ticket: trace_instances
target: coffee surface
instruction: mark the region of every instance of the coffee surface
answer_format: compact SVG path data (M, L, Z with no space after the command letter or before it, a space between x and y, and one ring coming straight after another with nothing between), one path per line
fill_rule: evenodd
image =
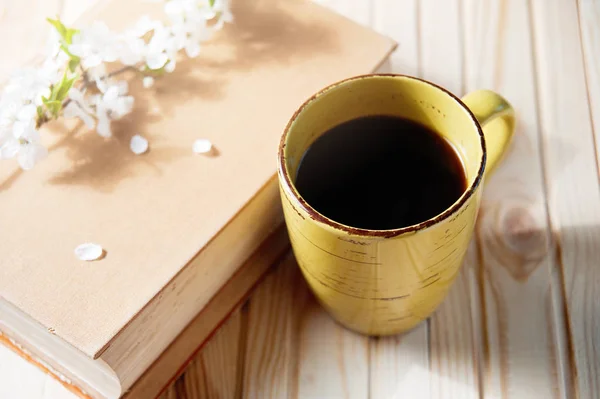
M466 189L467 183L461 159L450 143L439 134L420 124L407 119L391 116L367 116L348 121L329 130L316 140L305 153L298 170L295 185L301 196L319 213L339 223L356 228L383 230L395 229L420 223L438 215L453 204Z

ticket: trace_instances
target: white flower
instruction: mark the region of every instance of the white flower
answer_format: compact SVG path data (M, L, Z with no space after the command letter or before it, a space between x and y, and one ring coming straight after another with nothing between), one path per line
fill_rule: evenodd
M64 72L64 68L69 59L69 55L61 51L52 56L48 57L44 62L41 67L42 75L47 77L51 82L57 82L61 79Z
M85 243L81 244L75 248L74 252L76 256L79 260L87 261L91 261L99 259L104 254L104 250L100 245L93 243Z
M137 155L143 154L147 151L149 146L148 142L145 138L141 136L136 134L131 139L130 144L130 148L133 153Z
M87 68L96 66L103 62L113 62L117 60L117 42L115 36L104 23L97 21L90 26L83 28L77 33L73 35L72 43L69 47L69 51L73 54L81 57L83 66Z
M201 19L196 22L188 20L184 23L180 24L174 24L171 28L174 40L174 44L178 51L182 49L185 49L187 55L191 58L195 58L200 52L200 43L209 39L212 33L210 29L208 28L204 19Z
M169 59L169 55L167 53L167 49L170 45L169 40L172 40L169 33L169 30L162 26L154 29L154 32L146 48L145 58L147 66L151 69L159 69L163 67Z
M84 96L82 92L75 88L71 88L69 92L69 97L71 100L68 105L64 108L63 112L63 116L67 118L72 118L76 117L81 119L85 123L88 128L92 129L95 125L95 121L91 114L95 113L88 103Z
M143 78L143 87L145 88L149 88L153 86L154 82L154 78L150 76L147 76Z
M197 154L207 153L211 151L212 147L212 143L209 140L205 139L198 139L194 141L192 148L193 152Z
M209 39L212 33L208 27L204 24L198 24L194 30L190 32L190 36L185 48L186 53L190 58L194 58L199 55L200 51L200 43L205 41Z
M102 63L97 66L90 68L86 69L88 79L96 84L97 88L102 92L105 92L110 84L109 79L107 76L106 64Z
M120 36L117 46L118 59L125 65L130 66L136 65L143 60L146 44L143 39L137 37L132 34L127 33Z
M38 105L42 105L42 96L49 96L50 92L50 85L55 82L56 76L54 70L47 68L38 68L28 67L16 71L8 83L5 89L4 94L14 99L20 99L24 102L31 101Z
M212 30L218 30L222 28L225 23L229 23L233 21L233 16L230 10L228 0L215 0L212 7L202 7L201 9L204 13L205 19L210 20L216 17L216 22L212 26Z
M187 15L195 12L199 14L199 8L196 0L170 0L165 3L164 8L165 13L169 16L173 24L179 24L184 22Z
M153 30L162 27L162 22L155 20L151 20L147 15L143 15L136 23L133 28L128 31L127 33L132 35L136 37L141 37Z
M0 125L3 140L0 143L11 137L20 137L30 126L35 124L36 110L36 106L33 104L26 104L15 102L5 102L0 110Z
M86 70L88 78L93 81L97 81L101 79L105 78L107 73L105 64L103 63L102 63L94 67L89 68Z
M47 156L47 149L39 143L40 140L39 133L35 128L34 124L32 123L24 127L18 134L14 129L12 135L4 142L0 148L0 159L9 159L17 156L18 162L22 169L27 170L32 169L35 163Z
M96 130L102 137L110 137L112 134L110 126L111 120L117 120L132 110L134 100L132 96L126 96L127 92L127 83L122 81L115 85L109 86L103 94L93 96L92 100L96 107L96 116L98 120Z

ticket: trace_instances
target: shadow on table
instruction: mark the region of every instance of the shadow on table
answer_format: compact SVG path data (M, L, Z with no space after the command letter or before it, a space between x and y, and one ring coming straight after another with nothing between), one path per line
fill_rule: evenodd
M324 395L330 389L352 392L367 385L372 398L414 397L416 391L426 397L431 393L451 397L477 397L483 392L492 395L536 389L541 395L563 385L559 370L573 371L571 360L575 355L595 357L592 342L586 342L584 331L598 327L595 318L600 313L591 293L600 271L596 266L600 255L600 227L580 221L578 226L555 226L556 232L550 234L542 168L531 140L519 130L507 158L487 184L474 238L463 267L444 302L428 320L409 332L390 337L368 338L349 331L333 321L308 292L308 300L299 300L298 291L309 291L299 271L286 283L279 284L276 295L263 295L271 300L261 305L250 303L256 314L272 312L273 299L289 296L290 308L270 317L289 321L295 330L286 335L285 344L295 354L288 357L292 370L298 370L297 381L298 389ZM560 153L561 165L549 179L549 196L554 195L552 183L573 164L577 152L567 143L554 138L544 146L547 153ZM278 348L256 339L252 342L267 362L282 356ZM561 317L565 313L570 321L571 331L564 340L556 332L567 333ZM565 296L570 306L566 313L562 307ZM587 199L581 198L581 206L585 208ZM600 359L586 359L587 365ZM568 377L565 386L570 389Z

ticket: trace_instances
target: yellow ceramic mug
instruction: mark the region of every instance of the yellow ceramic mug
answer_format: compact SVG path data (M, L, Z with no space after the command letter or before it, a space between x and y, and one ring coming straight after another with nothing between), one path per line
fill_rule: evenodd
M514 111L508 102L496 93L484 90L471 93L461 100L444 89L426 81L407 76L386 74L358 76L336 83L324 89L306 101L293 116L283 135L279 151L278 175L286 224L295 256L306 280L319 301L338 322L351 329L368 335L384 335L398 333L411 328L430 315L443 300L458 273L472 235L478 211L484 177L498 164L514 132ZM436 217L411 226L390 230L368 230L340 224L317 212L300 196L294 185L297 169L304 153L317 138L331 128L346 121L368 115L394 115L417 121L441 134L455 146L463 162L469 187L455 203ZM398 184L391 175L388 184Z

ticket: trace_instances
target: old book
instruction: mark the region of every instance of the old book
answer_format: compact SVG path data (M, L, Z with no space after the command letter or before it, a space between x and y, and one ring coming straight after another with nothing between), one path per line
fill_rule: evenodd
M7 341L86 394L95 398L118 398L128 391L160 357L192 321L211 332L236 304L219 305L215 315L201 319L212 302L234 277L242 275L247 259L283 222L275 175L277 143L289 117L306 98L324 86L344 78L373 71L396 46L389 39L305 0L236 0L232 5L235 22L225 27L195 60L181 59L175 73L162 76L151 90L143 89L138 79L130 82L130 91L136 96L135 112L114 125L114 138L107 140L76 125L54 124L44 135L51 154L41 165L26 173L5 162L0 169L0 330ZM125 2L114 0L100 4L83 18L81 24L98 18L116 29L124 29L144 14L159 15L161 6L141 0ZM102 244L107 254L101 261L83 263L72 254L75 247L88 240ZM150 152L139 157L129 152L129 138L139 132L150 140ZM217 150L206 156L193 155L191 145L197 137L212 140ZM258 280L260 273L249 272L244 284ZM176 368L177 359L163 367Z
M211 299L198 314L122 396L126 399L144 399L155 398L169 386L180 375L217 330L227 319L232 312L239 308L262 278L281 257L289 253L290 247L286 229L283 224L265 240L250 258L246 261ZM23 358L58 380L68 390L76 394L83 399L91 399L90 395L76 382L59 373L21 344L5 336L0 331L0 341Z

